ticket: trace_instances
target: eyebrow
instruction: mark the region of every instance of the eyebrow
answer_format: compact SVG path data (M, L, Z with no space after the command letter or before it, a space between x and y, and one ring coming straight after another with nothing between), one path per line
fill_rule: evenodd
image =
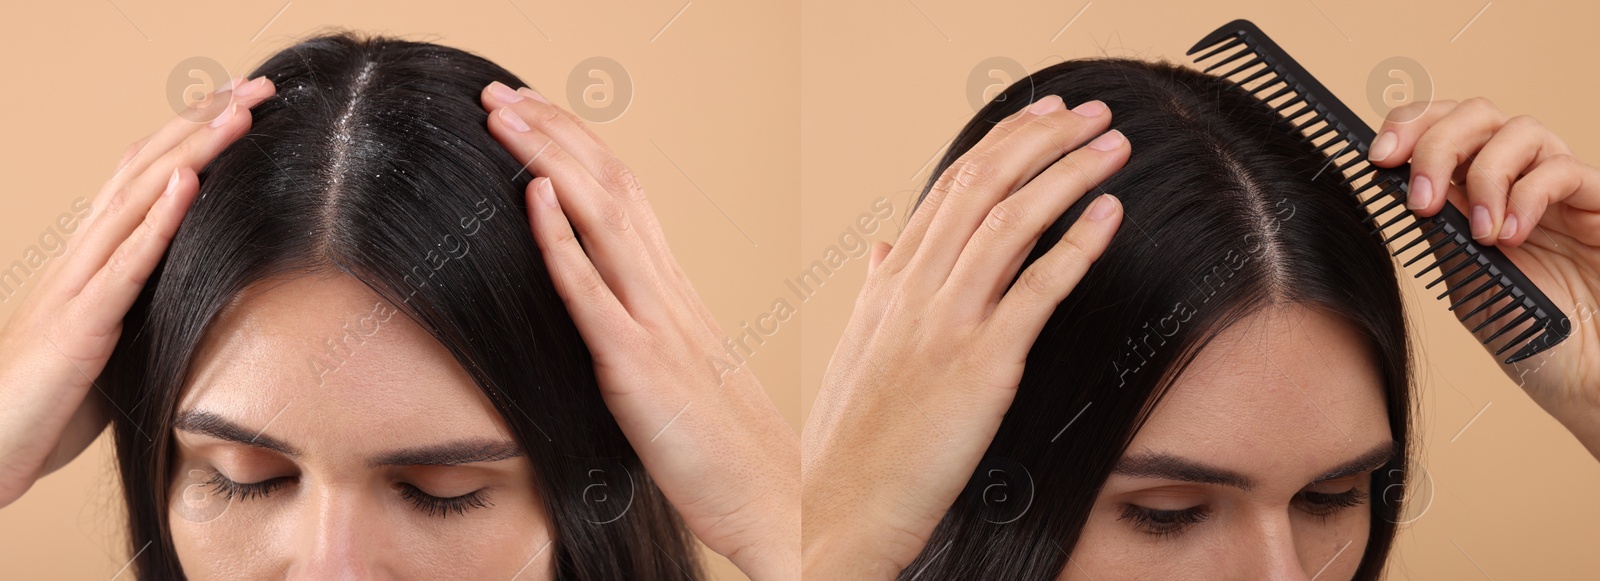
M1225 485L1251 491L1255 484L1252 479L1238 472L1216 467L1165 453L1124 456L1113 468L1113 473L1132 477L1161 479L1208 484ZM1313 484L1336 479L1376 469L1385 465L1394 457L1397 447L1396 442L1390 441L1377 446L1357 457L1325 472L1313 480Z
M510 440L473 439L386 452L371 459L366 464L372 468L387 466L446 466L503 460L526 455L520 445ZM301 452L287 443L260 432L247 429L214 413L206 411L188 411L179 413L174 423L174 429L277 452L293 457L299 457Z
M471 440L400 450L384 454L369 461L368 467L393 466L449 466L473 463L498 461L523 456L522 448L514 442L501 440Z
M286 443L258 431L253 432L214 413L206 411L186 411L178 414L173 427L177 430L214 437L223 440L274 451L293 457L299 457L301 452Z

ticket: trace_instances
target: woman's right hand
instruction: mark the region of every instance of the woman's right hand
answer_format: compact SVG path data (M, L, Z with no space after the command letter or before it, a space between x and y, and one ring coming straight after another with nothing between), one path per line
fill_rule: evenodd
M99 435L115 411L93 386L120 338L123 319L162 256L198 190L198 171L251 127L249 108L276 93L270 80L260 77L233 90L216 94L206 107L225 107L209 123L189 120L206 116L206 110L193 108L169 121L151 135L129 147L117 169L92 201L87 218L71 230L79 230L62 251L24 281L31 290L0 331L0 508L16 500L39 478L69 462Z
M1123 166L1131 152L1126 138L1108 128L1112 117L1103 104L1093 100L1067 112L1060 98L1051 94L1000 123L942 174L900 235L897 246L875 245L868 276L842 339L831 360L802 438L803 576L823 578L893 578L915 558L971 476L993 438L1020 382L1027 354L1050 315L1108 245L1121 220L1121 205L1111 194L1098 197L1059 242L1008 286L1044 230L1089 190Z

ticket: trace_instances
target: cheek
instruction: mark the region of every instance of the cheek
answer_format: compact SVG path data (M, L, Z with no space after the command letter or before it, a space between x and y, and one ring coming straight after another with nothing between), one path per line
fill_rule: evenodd
M249 579L273 576L271 550L267 548L270 543L264 543L260 531L241 523L225 514L206 522L188 520L189 516L178 510L169 510L169 520L175 551L186 577L192 579Z
M403 562L394 563L394 570L423 578L528 579L549 579L555 550L552 531L533 493L527 490L514 494L506 490L497 490L490 500L494 505L462 515L452 514L447 517L428 516L414 510L408 502L402 500L398 508L407 524L402 533L394 535L392 545Z
M1205 523L1179 536L1157 539L1131 529L1125 521L1119 521L1116 509L1103 503L1097 503L1066 566L1057 578L1061 580L1205 579L1225 577L1247 562L1260 564L1267 557L1261 553L1264 541L1259 538L1250 539L1253 529L1229 529L1249 516L1237 513L1225 515L1215 514ZM1307 576L1316 575L1318 579L1351 579L1365 552L1370 532L1371 510L1364 505L1335 513L1325 520L1286 506L1295 554ZM1288 551L1288 544L1277 545Z
M1121 515L1121 504L1107 503L1102 498L1092 510L1067 563L1057 579L1072 581L1104 581L1158 579L1176 580L1217 578L1237 548L1217 545L1218 541L1227 539L1227 532L1216 530L1215 522L1206 522L1179 535L1159 539L1146 533L1135 530L1124 520L1118 520Z
M490 499L494 505L465 514L441 518L416 511L408 501L372 491L356 498L345 492L328 506L301 501L318 493L291 498L291 493L261 500L227 502L204 494L205 487L186 486L174 491L168 513L174 547L186 576L192 579L262 579L316 573L350 572L359 577L446 578L487 578L549 579L555 550L547 520L532 490L501 490Z
M1292 523L1299 559L1311 575L1321 570L1320 579L1350 579L1359 566L1366 549L1370 534L1371 512L1369 506L1361 505L1331 515L1325 520L1316 516L1297 512Z

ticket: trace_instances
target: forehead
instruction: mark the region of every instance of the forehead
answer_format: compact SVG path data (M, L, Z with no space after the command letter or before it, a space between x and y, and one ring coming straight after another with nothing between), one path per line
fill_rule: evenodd
M503 422L460 364L433 337L353 277L312 275L264 280L244 291L215 321L200 346L178 409L203 409L298 445L325 432L356 433L376 440L388 436L406 441L428 436L504 435Z
M1260 311L1231 326L1206 346L1172 386L1130 446L1129 453L1158 451L1228 468L1269 481L1274 478L1300 480L1299 487L1333 463L1353 457L1387 441L1390 436L1382 377L1363 337L1346 321L1303 305L1280 305Z

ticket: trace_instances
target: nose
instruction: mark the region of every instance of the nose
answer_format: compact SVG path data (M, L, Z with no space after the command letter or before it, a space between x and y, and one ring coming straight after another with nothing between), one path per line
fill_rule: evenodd
M334 490L327 487L314 487L308 493L308 501L300 505L302 512L294 522L295 554L288 578L294 580L325 580L348 581L380 578L373 561L382 542L382 526L375 526L382 517L378 508L356 491Z
M1268 516L1264 515L1259 521L1253 545L1258 548L1249 552L1253 555L1248 562L1242 578L1255 579L1270 579L1276 581L1309 581L1309 575L1315 575L1316 571L1308 573L1301 561L1294 533L1287 514L1278 513Z

